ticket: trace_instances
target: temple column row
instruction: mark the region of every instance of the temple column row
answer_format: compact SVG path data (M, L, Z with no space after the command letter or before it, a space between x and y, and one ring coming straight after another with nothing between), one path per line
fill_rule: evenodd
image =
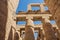
M50 22L49 17L42 17L42 21L43 25L42 24L43 28L43 29L45 33L46 40L57 40L57 38L56 36L54 31L53 27ZM25 40L35 40L34 35L34 24L32 18L29 17L29 19L27 16L26 20L27 24L26 22L25 31ZM40 40L40 39L44 40L44 36L41 30L39 28L39 35L38 39ZM60 35L59 33L57 30L57 35L58 33L57 37L58 36L59 34ZM59 36L58 39L59 39L60 36Z

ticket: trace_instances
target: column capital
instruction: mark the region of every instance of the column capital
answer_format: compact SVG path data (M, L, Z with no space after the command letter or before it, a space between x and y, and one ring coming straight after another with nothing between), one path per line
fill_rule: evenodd
M34 27L34 25L33 20L29 19L28 18L26 25L27 26Z
M42 19L42 21L47 22L51 23L50 22L49 18L51 17L48 16L43 16Z
M26 19L26 23L27 21L26 26L30 26L34 27L34 24L32 19L34 18L30 16L27 16Z

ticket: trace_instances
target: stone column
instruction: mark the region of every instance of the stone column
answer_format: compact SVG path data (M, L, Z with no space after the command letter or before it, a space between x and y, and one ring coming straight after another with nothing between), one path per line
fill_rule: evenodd
M60 40L60 30L58 29L56 29L58 39Z
M12 40L14 40L14 34L16 30L12 25Z
M34 28L34 24L32 20L33 19L29 19L32 17L25 18L28 20L26 20L27 24L26 22L25 33L25 40L34 40L34 30L33 26Z
M40 4L41 12L44 12L46 10L44 8L44 4Z
M49 20L49 16L47 17L41 17L43 18L42 23L43 21L43 27L45 34L46 40L57 40L57 39L53 30L52 25L51 25Z
M14 40L19 40L19 35L16 31L14 35Z
M59 29L58 29L55 27L53 27L55 34L57 38L57 40L60 40L60 34Z
M32 10L31 5L29 3L27 11L28 10Z
M43 30L39 28L38 31L39 29L38 36L37 40L44 40L44 36L42 31Z
M14 33L15 31L12 27L12 40L14 40Z
M20 32L16 31L19 37L19 40L22 40L20 36Z
M5 40L8 40L8 37L10 33L11 26L14 25L13 27L16 27L15 25L16 25L16 22L13 20L13 17L14 15L11 15L16 12L17 6L18 6L19 0L6 0L7 1L2 3L2 6L4 4L7 3L7 5L6 6L4 5L3 9L6 10L5 8L7 8L7 12L6 12L7 20L4 15L4 18L2 19L4 24L4 23L5 20L6 19L6 22L5 25L6 27L4 27L5 30L4 30L5 31L5 36L4 36L5 37ZM5 1L5 0L1 0L1 1ZM2 40L4 40L2 36ZM11 37L12 35L10 35ZM4 13L3 14L4 14ZM2 16L3 17L3 16ZM4 18L5 18L5 19ZM3 33L4 33L4 32Z

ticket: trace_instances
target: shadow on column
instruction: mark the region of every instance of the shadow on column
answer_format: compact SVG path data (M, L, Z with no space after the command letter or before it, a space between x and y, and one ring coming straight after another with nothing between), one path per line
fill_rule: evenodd
M33 30L34 30L31 26L27 26L26 28L25 26L25 40L36 40L34 38L34 34Z
M46 40L57 40L57 39L54 32L51 24L49 23L43 23L43 28L45 32L45 34Z
M14 40L19 40L19 36L17 32L15 32L14 36Z
M44 36L42 31L43 30L39 28L38 31L39 29L38 33L38 37L37 40L44 40Z

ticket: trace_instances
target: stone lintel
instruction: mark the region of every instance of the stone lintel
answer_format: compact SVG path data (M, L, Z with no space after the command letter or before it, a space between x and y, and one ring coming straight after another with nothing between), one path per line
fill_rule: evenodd
M17 29L16 27L17 30L24 29L25 29L25 25L17 25ZM34 29L37 30L38 28L42 28L42 24L38 25L34 25ZM55 24L51 25L54 27L57 27L57 25Z
M26 18L33 19L33 21L36 20L41 20L42 16L43 18L46 17L50 17L49 21L50 20L53 20L53 18L51 14L22 14L20 15L16 15L17 19L18 22L19 20L22 21L24 20L25 22Z

